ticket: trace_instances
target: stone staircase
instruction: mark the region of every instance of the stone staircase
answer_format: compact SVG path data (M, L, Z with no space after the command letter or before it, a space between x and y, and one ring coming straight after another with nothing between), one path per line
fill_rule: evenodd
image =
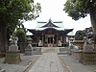
M57 53L59 52L59 48L57 47L42 47L42 51L41 49L42 53L54 52Z

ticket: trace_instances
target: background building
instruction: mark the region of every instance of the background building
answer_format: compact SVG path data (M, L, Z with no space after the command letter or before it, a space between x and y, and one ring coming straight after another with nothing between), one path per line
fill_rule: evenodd
M67 40L66 42L67 36L67 34L72 31L74 30L72 29L65 29L63 28L63 24L62 23L64 22L61 21L53 22L50 18L48 22L38 22L39 27L35 29L27 29L33 34L32 37L32 44L33 46L37 46L52 47L63 46L67 46L68 44ZM61 28L60 26L61 24Z

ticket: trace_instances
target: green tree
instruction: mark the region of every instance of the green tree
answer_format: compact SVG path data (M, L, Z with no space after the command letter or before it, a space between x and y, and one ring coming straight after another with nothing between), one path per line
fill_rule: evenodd
M18 37L18 46L20 50L20 52L24 52L26 44L27 39L26 36L26 30L25 32L24 28L17 28L15 32L13 33L13 37Z
M64 9L66 13L69 13L67 14L73 18L71 19L77 20L83 17L83 18L87 16L87 14L90 14L91 23L93 28L94 34L96 34L96 0L67 0L67 2L63 5L65 6Z
M25 29L20 28L16 28L18 29L14 32L14 36L18 37L19 41L21 42L25 42L26 40L26 34L24 30Z
M32 0L0 0L0 51L6 51L6 47L7 49L8 47L7 43L10 36L13 32L18 24L18 21L24 19L24 20L35 19L33 18L36 17L34 14L35 10L34 12L34 7L36 7L32 4L34 4L34 1ZM38 5L39 9L38 7L37 10L38 12L40 8L41 10L40 4ZM35 16L34 17L33 17L31 16Z
M82 31L80 30L76 32L75 35L75 40L83 40L83 39L85 35L86 34Z

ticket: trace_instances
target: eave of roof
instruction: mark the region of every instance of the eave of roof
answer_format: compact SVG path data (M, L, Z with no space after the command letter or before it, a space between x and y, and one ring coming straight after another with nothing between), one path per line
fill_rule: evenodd
M42 32L48 29L53 29L57 31L62 33L63 34L67 34L72 31L74 30L72 29L67 29L59 30L52 28L46 28L42 30L30 29L27 30L33 33L33 34L37 34Z

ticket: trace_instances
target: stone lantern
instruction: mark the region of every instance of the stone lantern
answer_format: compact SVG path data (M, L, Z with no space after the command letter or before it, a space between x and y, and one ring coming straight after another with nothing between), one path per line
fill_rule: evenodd
M71 37L69 40L69 48L71 46L72 47L73 46L73 42L74 38Z
M71 37L69 40L69 55L73 54L72 53L72 50L74 46L73 47L73 42L74 38Z
M27 41L28 39L28 44L26 48L25 49L25 55L32 55L32 49L33 51L32 44L32 40L29 36L28 38Z
M28 43L32 44L30 43L32 43L32 38L30 37L27 38Z

